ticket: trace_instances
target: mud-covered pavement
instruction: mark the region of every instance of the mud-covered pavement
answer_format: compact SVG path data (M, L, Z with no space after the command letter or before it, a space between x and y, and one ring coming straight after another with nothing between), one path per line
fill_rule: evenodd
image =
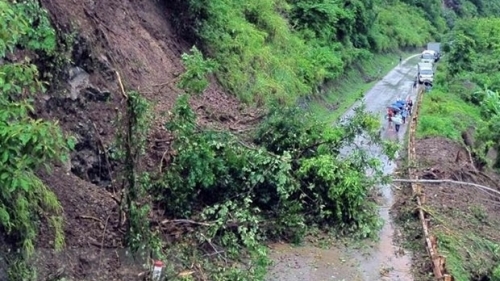
M413 280L411 272L411 255L405 252L395 244L394 240L398 238L398 232L394 227L389 211L394 201L393 194L390 186L381 186L382 204L379 211L384 224L379 236L379 241L370 243L360 251L352 246L346 246L330 245L326 250L313 245L307 245L299 247L293 247L281 244L272 246L272 257L275 263L271 269L267 281L321 281L325 280L374 281L379 280L402 281L409 281ZM380 116L382 123L381 133L383 137L388 139L402 141L407 129L407 125L402 125L400 130L397 134L393 129L387 129L387 123L384 119L387 106L399 99L406 99L409 95L415 102L416 92L413 88L413 79L416 74L416 64L418 60L418 55L413 55L403 61L402 65L398 65L365 94L362 101L366 106L366 110ZM357 141L362 146L370 150L374 155L378 155L383 160L385 173L392 174L395 170L396 164L380 154L380 148L366 143L360 136ZM359 102L344 114L344 119L353 114L353 109L358 106Z

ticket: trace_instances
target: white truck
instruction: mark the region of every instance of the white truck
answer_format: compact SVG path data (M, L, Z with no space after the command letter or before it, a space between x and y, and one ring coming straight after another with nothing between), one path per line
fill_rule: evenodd
M427 63L434 64L436 61L436 54L434 51L430 50L425 50L421 55L421 63Z
M440 57L441 57L441 53L440 46L441 44L437 42L429 42L427 45L427 50L434 51L435 57L435 62L439 61Z
M432 84L433 82L434 74L433 65L430 63L424 63L422 62L417 64L417 77L419 84Z

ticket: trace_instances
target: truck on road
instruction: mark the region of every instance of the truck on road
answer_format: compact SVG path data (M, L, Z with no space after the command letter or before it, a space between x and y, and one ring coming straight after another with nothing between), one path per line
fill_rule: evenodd
M430 50L425 50L421 55L421 63L427 63L434 64L436 61L436 54L434 51Z
M421 63L423 62L417 64L417 79L420 85L421 84L428 84L432 85L433 81L434 75L433 65L430 63Z
M434 61L436 62L439 61L439 60L441 56L441 50L440 48L441 44L437 42L429 42L427 45L427 50L432 51L434 51L434 55L435 57Z

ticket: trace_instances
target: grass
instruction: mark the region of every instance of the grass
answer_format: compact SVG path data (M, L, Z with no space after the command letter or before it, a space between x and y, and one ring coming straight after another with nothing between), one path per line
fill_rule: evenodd
M475 126L481 122L480 113L480 109L477 107L468 103L455 94L446 92L438 88L432 90L424 95L420 117L417 129L417 138L441 136L447 138L459 141L461 140L461 133L470 126Z
M309 109L317 115L321 119L328 122L333 122L338 119L359 100L364 96L364 94L391 70L399 64L399 54L393 53L389 54L377 54L369 61L358 63L357 66L352 68L345 73L343 77L325 87L329 88L325 94L315 98L309 104ZM406 52L402 54L403 59L417 52ZM366 83L366 77L374 79Z

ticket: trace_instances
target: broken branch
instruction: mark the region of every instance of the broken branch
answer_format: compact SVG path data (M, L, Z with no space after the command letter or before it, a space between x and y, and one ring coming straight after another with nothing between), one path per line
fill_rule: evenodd
M169 147L167 147L167 148L164 152L162 156L160 161L160 165L159 169L160 175L162 172L163 162L166 158L166 156L169 150Z
M113 184L114 181L112 175L111 169L112 169L107 151L103 141L102 140L99 135L100 133L95 124L95 123L92 122L93 127L95 131L95 137L97 138L98 142L102 149L106 164L109 178ZM114 186L113 189L114 191Z
M105 225L102 234L101 243L101 247L99 253L99 262L98 264L100 270L102 263L102 252L103 252L105 236L109 220L110 216L109 214L108 217L106 219Z
M197 225L204 226L213 226L213 224L209 223L193 221L194 220L182 219L176 219L172 220L166 219L162 221L161 220L160 224L163 225L170 223L184 223Z
M448 183L462 185L466 185L474 187L479 189L484 190L500 195L500 191L489 187L473 183L460 181L450 180L438 180L418 179L392 179L393 182L397 182L416 183L435 183L433 184Z
M122 95L125 97L125 100L128 100L128 96L125 91L121 78L121 77L118 71L115 71L116 75L117 75L117 79L121 90Z
M102 223L102 221L101 220L97 218L92 216L80 215L77 218L85 219L94 220L100 223Z

